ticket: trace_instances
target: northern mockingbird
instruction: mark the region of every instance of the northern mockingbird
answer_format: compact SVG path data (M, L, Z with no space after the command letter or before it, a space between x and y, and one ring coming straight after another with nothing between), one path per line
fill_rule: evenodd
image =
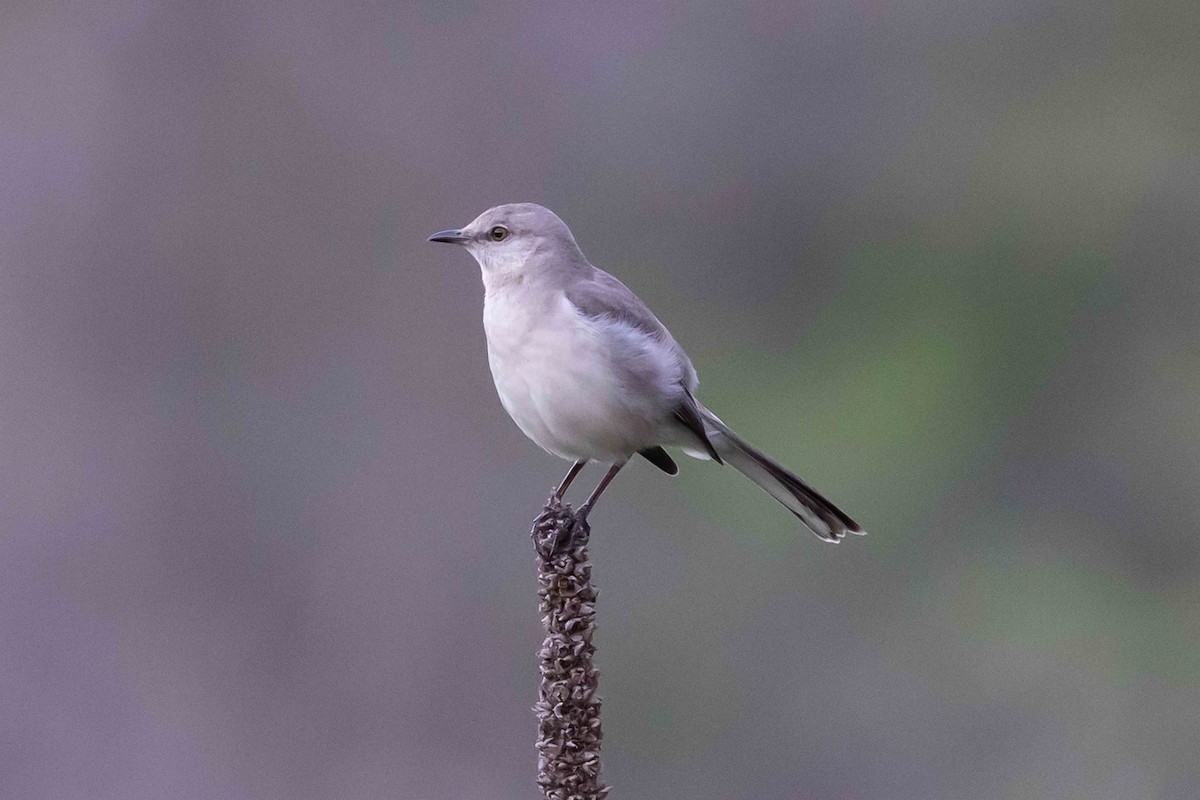
M690 456L730 465L773 496L823 540L836 543L848 533L866 533L850 517L792 473L741 439L694 396L699 381L689 357L644 303L619 280L588 263L564 221L548 209L535 204L521 203L492 207L462 229L437 232L428 241L463 245L480 265L485 289L484 322L490 368L502 405L523 432L545 451L575 462L554 493L559 500L587 461L595 460L612 465L578 513L584 519L611 480L633 455L640 455L671 476L679 470L663 446L677 446Z

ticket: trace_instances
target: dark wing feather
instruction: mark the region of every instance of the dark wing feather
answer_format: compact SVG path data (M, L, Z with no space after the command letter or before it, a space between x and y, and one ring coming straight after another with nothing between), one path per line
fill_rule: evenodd
M695 434L713 460L720 464L725 464L709 438L695 400L689 391L685 391L685 397L674 411L675 418Z

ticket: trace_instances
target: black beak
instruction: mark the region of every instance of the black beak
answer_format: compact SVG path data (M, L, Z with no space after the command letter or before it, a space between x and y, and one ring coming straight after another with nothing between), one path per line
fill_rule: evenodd
M465 236L461 230L444 230L436 233L428 237L428 241L445 243L462 244L469 241L469 237Z

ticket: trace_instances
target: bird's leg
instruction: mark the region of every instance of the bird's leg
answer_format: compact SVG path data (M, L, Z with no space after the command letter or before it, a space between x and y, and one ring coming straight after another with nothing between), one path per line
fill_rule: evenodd
M602 493L624 465L623 461L622 463L614 463L584 504L578 509L577 516L580 522L584 522L596 502Z
M547 502L544 512L535 522L534 529L531 533L536 543L538 539L539 526L552 525L557 529L550 546L549 555L542 553L544 559L562 552L570 539L573 528L569 521L572 515L563 505L563 498L568 488L588 462L587 458L575 462Z
M550 554L557 554L570 547L578 526L587 527L587 516L602 493L624 465L623 462L613 464L587 500L574 514L574 519L569 528L559 527L550 548ZM543 516L552 513L557 507L561 512L562 506L555 503L560 503L562 494L587 462L583 460L576 463L565 477L548 504ZM537 528L535 523L534 535L536 540Z
M570 469L554 492L554 496L561 501L567 489L582 469L586 464L588 460L584 460L576 461Z

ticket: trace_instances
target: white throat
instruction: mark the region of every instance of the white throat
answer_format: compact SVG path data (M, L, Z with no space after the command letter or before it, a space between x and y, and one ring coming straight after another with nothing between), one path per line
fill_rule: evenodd
M536 241L515 241L501 246L485 243L470 245L468 250L480 266L483 282L488 291L505 286L522 283L528 275L527 264L535 249Z

